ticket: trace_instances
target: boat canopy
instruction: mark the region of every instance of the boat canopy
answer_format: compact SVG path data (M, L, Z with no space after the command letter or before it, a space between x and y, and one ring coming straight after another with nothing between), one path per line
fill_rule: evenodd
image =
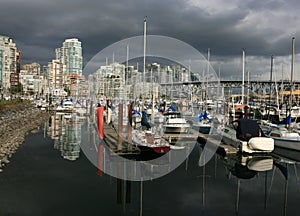
M250 119L241 118L236 121L234 121L238 123L237 129L236 127L236 138L243 141L247 141L251 138L253 137L257 137L261 136L264 137L263 131L262 131L257 122L257 121Z
M171 112L169 111L175 112L176 110L176 109L172 104L166 111L167 112Z
M277 124L277 125L281 124L285 124L286 125L291 124L291 117L289 114L289 116L281 121L272 121L272 124Z
M200 121L201 119L208 120L210 122L212 120L208 115L206 111L203 112L205 113L202 113L196 118L193 120L196 122Z

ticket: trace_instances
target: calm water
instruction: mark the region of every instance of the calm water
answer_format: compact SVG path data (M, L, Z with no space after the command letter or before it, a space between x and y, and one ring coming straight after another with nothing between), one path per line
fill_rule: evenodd
M76 121L67 119L62 116L53 116L38 132L29 134L23 144L0 175L0 215L131 215L246 215L298 215L300 210L300 196L299 165L293 160L283 160L279 156L262 158L238 157L224 157L217 154L203 167L198 166L199 156L202 150L200 146L196 145L189 156L179 167L163 177L151 181L139 182L133 182L120 180L103 173L101 177L96 168L80 149L79 144L93 142L87 131L91 130L85 120ZM280 154L297 158L286 152L280 152ZM268 171L257 171L258 167L262 167Z

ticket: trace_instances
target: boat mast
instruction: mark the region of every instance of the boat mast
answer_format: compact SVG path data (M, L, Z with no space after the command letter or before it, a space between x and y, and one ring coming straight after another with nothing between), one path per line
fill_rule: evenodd
M126 100L128 99L129 101L129 92L127 92L128 81L129 73L128 75L129 69L128 71L129 67L128 69L129 65L128 66L129 57L129 46L127 43L126 50L126 63L125 78L125 90Z
M128 71L129 67L128 69L129 65L129 62L128 64L129 58L129 46L127 43L126 50L126 73L125 82L126 86L128 83L128 79L129 75L128 73L129 69Z
M245 74L245 50L243 47L242 52L242 95L241 104L244 104L244 90Z
M282 75L281 82L281 104L285 103L283 101L283 92L282 94L283 90L283 78L284 66L282 62L282 69L281 67L282 71L281 70L282 74L280 75Z
M271 65L270 78L269 85L270 85L269 100L268 116L268 120L269 120L270 114L271 97L272 91L272 80L273 68L274 58L272 54L271 59Z
M208 95L209 91L208 90L208 78L210 70L210 48L208 48L207 64L207 68L206 83L206 100L208 100Z
M247 106L249 106L250 98L250 72L248 69L247 74L248 78L247 89Z
M144 20L144 28L143 43L144 44L143 51L143 92L145 89L145 81L146 65L146 24L147 26L146 19L147 18L145 15ZM142 95L142 112L144 108L145 97L144 99L144 92Z
M154 86L153 79L154 81L153 76L153 71L151 66L151 76L152 84L151 82L152 94L152 101L151 114L151 118L152 124L154 121L154 104L155 100L154 95Z
M293 37L292 40L292 55L291 70L291 81L290 86L291 84L290 93L290 105L289 110L291 115L291 110L293 99L292 101L293 93L293 89L294 85L293 87L294 71L294 62L295 46L295 37Z

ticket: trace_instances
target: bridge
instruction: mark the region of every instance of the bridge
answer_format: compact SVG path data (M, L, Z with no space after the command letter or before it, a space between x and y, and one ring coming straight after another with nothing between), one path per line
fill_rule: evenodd
M242 81L233 81L224 80L220 81L207 81L203 82L197 81L181 82L165 83L159 84L162 86L174 86L175 89L181 89L183 88L192 92L195 93L199 92L199 90L209 88L216 88L220 87L222 89L238 89L242 88ZM267 81L250 81L249 84L246 80L244 83L244 88L246 93L248 89L253 93L257 94L262 95L270 94L271 91L273 95L277 92L284 91L289 91L291 88L291 83L292 82L284 80L286 81L273 82ZM300 89L300 81L296 81L292 83L294 91L296 89Z

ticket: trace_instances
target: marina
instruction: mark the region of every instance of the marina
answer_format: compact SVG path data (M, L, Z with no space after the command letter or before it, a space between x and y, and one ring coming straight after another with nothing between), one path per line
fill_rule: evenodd
M199 158L203 150L201 145L196 144L184 162L172 172L160 178L142 182L127 181L111 177L103 172L99 172L82 151L83 145L91 147L98 143L98 134L96 130L87 133L89 126L89 120L76 119L74 115L72 119L56 118L52 116L48 122L36 132L28 135L24 143L6 166L0 178L0 189L3 197L0 207L1 215L11 214L46 215L69 214L77 215L97 213L101 207L101 214L120 215L197 215L201 214L234 215L254 214L261 215L293 215L300 210L297 201L300 197L298 174L300 170L299 161L288 157L288 153L277 154L276 151L270 155L248 155L216 153L212 159L204 166L198 166ZM115 164L121 173L125 164L113 155L104 159L102 166L107 169ZM167 169L175 155L173 153L169 159L163 158L159 164L152 162L150 166L153 171L157 169ZM71 146L81 146L75 160L70 160L65 156L77 149ZM59 137L53 136L54 125L61 125L62 128L56 128ZM154 200L160 200L160 204L153 208ZM14 208L15 201L22 203L18 208ZM11 191L18 191L18 196L11 196ZM131 171L127 170L127 174L134 175L134 169ZM252 208L254 201L257 208ZM40 207L36 208L38 202Z
M0 215L169 215L295 215L299 212L300 188L299 172L300 154L300 82L295 81L295 37L293 37L289 80L284 80L283 73L279 85L274 74L274 55L271 56L270 80L250 80L250 72L246 70L246 48L242 49L240 81L222 80L220 64L218 74L214 67L224 60L211 60L211 47L205 56L187 43L171 37L147 34L147 15L143 21L143 35L127 38L112 44L96 54L83 66L81 41L77 38L66 38L61 47L55 49L55 57L42 70L38 63L25 64L21 72L21 54L11 37L0 36L1 78L0 135L3 142L0 146L0 188L1 194ZM5 61L1 61L4 52Z

